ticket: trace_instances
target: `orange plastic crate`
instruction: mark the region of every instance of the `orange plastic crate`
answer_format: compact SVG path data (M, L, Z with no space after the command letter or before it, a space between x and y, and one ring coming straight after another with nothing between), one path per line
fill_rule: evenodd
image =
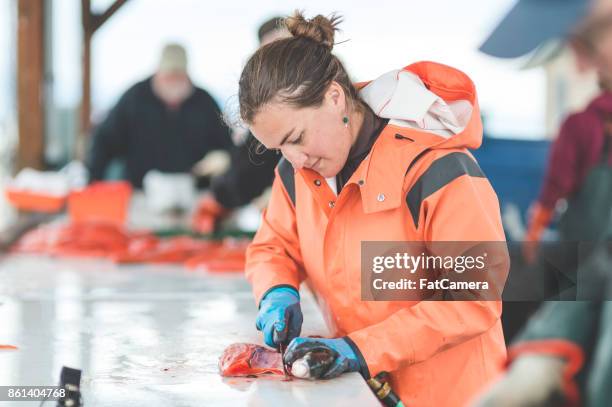
M66 202L66 196L54 195L46 195L25 190L15 189L9 187L4 191L8 202L14 207L20 210L33 212L54 213L61 211L63 209Z
M81 190L72 192L68 198L68 211L70 218L73 222L99 222L112 223L120 225L124 224L127 217L132 190L131 186L128 182L122 181L114 181L112 182L96 182Z

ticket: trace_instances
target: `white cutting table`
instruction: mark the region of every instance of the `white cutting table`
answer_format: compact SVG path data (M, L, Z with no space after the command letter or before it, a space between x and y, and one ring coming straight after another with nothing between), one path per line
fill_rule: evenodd
M0 385L57 385L62 365L83 369L82 388L85 406L277 406L381 406L358 373L346 374L335 380L314 382L298 380L220 378L216 362L224 348L234 342L261 343L261 335L254 327L256 309L248 284L241 273L217 275L189 272L178 266L119 266L100 260L53 259L27 255L11 255L0 259L0 343L19 346L18 351L0 351ZM308 292L303 292L304 334L328 335L327 330L314 300ZM39 407L40 402L0 402L0 406ZM54 406L55 402L47 402L43 406Z

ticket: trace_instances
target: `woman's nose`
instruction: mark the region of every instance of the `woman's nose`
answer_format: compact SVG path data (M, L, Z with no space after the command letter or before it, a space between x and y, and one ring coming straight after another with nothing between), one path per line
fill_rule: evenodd
M281 151L283 155L292 165L296 169L301 169L308 160L308 155L294 148L288 147L281 147Z

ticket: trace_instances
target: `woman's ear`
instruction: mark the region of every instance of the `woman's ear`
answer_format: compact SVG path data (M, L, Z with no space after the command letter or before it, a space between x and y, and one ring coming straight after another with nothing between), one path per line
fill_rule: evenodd
M345 98L344 91L340 85L336 81L332 81L326 93L325 98L329 100L335 107L339 107L340 109L344 109L345 103Z

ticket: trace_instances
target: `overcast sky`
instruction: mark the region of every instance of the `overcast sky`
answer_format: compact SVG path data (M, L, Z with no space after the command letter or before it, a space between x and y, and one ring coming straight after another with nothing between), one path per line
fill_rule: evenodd
M251 0L206 1L198 0L131 0L95 34L93 44L93 108L98 117L102 116L131 84L148 76L155 69L161 48L167 41L177 41L185 44L190 56L190 72L195 82L205 88L224 106L237 93L237 82L244 62L257 45L256 31L259 24L275 14L285 15L297 8L304 10L308 16L337 12L345 18L336 41L349 40L333 48L356 81L372 79L386 72L420 60L433 60L454 66L466 72L476 83L483 112L486 116L488 130L499 135L539 136L544 133L545 83L542 69L519 71L517 61L501 61L479 54L476 48L514 2L510 0L375 0L324 0L293 1ZM54 56L55 98L57 105L68 107L77 105L80 98L80 0L54 0ZM7 39L3 15L10 0L0 0L0 47ZM0 55L0 79L6 79L7 57ZM4 84L0 89L0 114L6 106L6 90ZM112 0L94 0L94 8L103 10Z

